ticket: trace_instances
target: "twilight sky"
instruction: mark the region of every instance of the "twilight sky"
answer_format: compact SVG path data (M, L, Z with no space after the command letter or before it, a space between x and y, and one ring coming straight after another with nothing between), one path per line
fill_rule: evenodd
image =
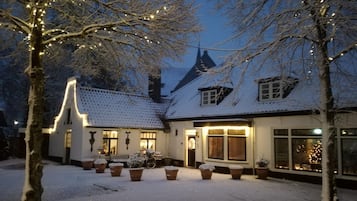
M234 43L224 43L225 40L229 39L231 35L233 30L228 25L228 19L214 9L214 2L207 0L196 0L196 5L198 6L198 10L197 14L201 24L203 30L200 34L199 37L193 38L189 48L187 46L187 51L183 58L183 62L170 62L172 65L172 67L187 68L191 68L195 62L196 57L197 53L197 47L200 42L201 52L203 54L203 50L207 49L209 54L214 61L217 65L223 62L223 57L229 53L229 51L223 51L221 50L235 48Z

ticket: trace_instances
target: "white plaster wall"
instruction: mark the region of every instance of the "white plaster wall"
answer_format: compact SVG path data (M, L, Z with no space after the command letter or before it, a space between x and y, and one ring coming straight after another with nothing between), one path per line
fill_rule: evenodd
M307 115L305 116L299 116L277 117L272 117L256 118L253 120L254 124L255 142L255 151L254 149L255 154L254 156L255 160L262 158L262 157L271 161L273 161L274 157L273 129L280 128L278 129L285 128L297 128L295 129L304 128L320 128L321 125L318 119L319 115ZM274 163L270 162L269 167L273 168Z
M67 129L71 128L71 125L65 124L66 118L66 113L68 108L72 107L74 101L73 100L74 89L73 84L68 90L68 95L62 104L63 104L61 107L65 109L61 113L56 116L54 128L50 134L49 139L49 154L50 156L59 157L64 157L65 155L65 134L67 130ZM72 109L71 108L72 116L74 110Z
M168 156L171 158L178 160L183 160L184 162L186 155L186 141L185 130L190 129L195 129L192 122L190 121L180 121L176 122L170 122L170 127L171 131L169 135L169 139ZM196 153L197 155L197 150Z

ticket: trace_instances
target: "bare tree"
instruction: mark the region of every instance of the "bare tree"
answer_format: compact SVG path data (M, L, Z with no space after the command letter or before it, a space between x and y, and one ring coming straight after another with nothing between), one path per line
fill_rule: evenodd
M25 71L30 83L28 102L29 108L26 132L26 157L25 180L23 191L22 200L41 200L43 189L41 182L43 166L41 162L42 124L44 105L45 71L43 65L44 61L56 59L58 52L56 48L60 47L73 52L78 69L87 72L95 71L101 67L109 68L113 74L119 73L121 69L128 69L148 73L155 73L159 69L162 59L168 57L177 59L184 51L190 35L198 31L194 8L192 2L181 0L174 1L166 0L139 1L116 0L75 0L71 1L49 0L5 0L0 5L0 27L19 33L28 47L28 66Z
M261 0L253 0L249 1L241 0L225 0L217 2L218 8L225 10L236 30L233 39L239 39L241 47L227 59L226 67L239 66L246 68L253 63L262 69L267 62L271 64L279 60L279 65L286 70L291 66L309 67L306 73L311 73L315 67L320 83L320 104L319 109L323 132L322 143L323 148L322 161L322 187L321 200L326 201L338 200L334 173L335 161L335 141L336 129L335 125L336 99L332 90L331 75L332 69L342 72L347 72L356 59L355 55L357 46L357 0L304 0L300 1L292 0L279 0L275 1Z

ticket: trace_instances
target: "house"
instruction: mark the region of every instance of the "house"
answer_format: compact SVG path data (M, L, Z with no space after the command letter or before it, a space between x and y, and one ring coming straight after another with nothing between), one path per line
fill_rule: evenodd
M319 81L315 72L298 68L284 72L267 66L263 70L234 68L229 70L218 66L212 66L182 85L179 83L169 97L169 101L154 102L147 96L83 87L79 86L75 79L69 79L61 110L57 117L50 138L50 155L63 162L78 162L83 158L96 156L98 151L110 156L131 154L141 150L154 149L172 160L174 165L197 167L204 162L215 165L217 171L227 172L229 165L236 164L244 166L246 173L254 173L257 160L263 158L269 161L270 176L317 182L321 181L321 142L322 134L318 111L319 105ZM337 133L336 140L336 177L347 185L350 181L357 182L357 142L357 113L345 111L357 111L357 92L354 88L357 76L352 73L347 79L336 71L333 75L333 91L336 98L336 109L339 109L336 116Z
M167 150L166 142L168 137L165 131L166 127L162 120L164 116L165 108L165 103L157 104L148 95L133 94L115 91L85 87L81 86L75 78L70 78L67 84L63 101L60 111L54 122L49 141L49 154L52 159L69 164L77 164L84 158L92 158L102 154L109 158L131 154L148 149L159 151L163 154L166 154Z
M171 103L166 113L166 119L169 123L171 131L169 141L170 145L169 150L170 156L177 160L184 166L191 166L196 167L202 163L209 163L215 165L220 171L227 171L230 164L239 164L245 167L246 172L254 173L256 160L263 158L269 160L270 175L278 177L299 179L306 181L321 182L321 144L322 134L318 111L319 105L319 81L316 77L319 73L310 71L306 74L299 72L299 68L291 69L287 72L279 71L267 67L258 71L254 69L224 69L220 67L214 67L209 73L205 73L172 93L171 97ZM336 140L336 155L337 159L336 174L339 181L357 181L357 162L353 158L357 157L357 113L345 111L356 111L357 101L357 92L354 87L356 83L356 74L351 74L349 78L344 78L352 82L345 82L337 70L333 74L333 91L336 98L336 107L339 111L336 116L337 133Z

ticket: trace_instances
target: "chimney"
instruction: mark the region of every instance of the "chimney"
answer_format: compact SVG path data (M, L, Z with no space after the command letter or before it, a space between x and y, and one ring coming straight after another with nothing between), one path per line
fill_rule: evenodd
M161 101L161 73L160 71L159 75L154 76L150 75L149 78L149 95L153 100L155 102L160 103Z

